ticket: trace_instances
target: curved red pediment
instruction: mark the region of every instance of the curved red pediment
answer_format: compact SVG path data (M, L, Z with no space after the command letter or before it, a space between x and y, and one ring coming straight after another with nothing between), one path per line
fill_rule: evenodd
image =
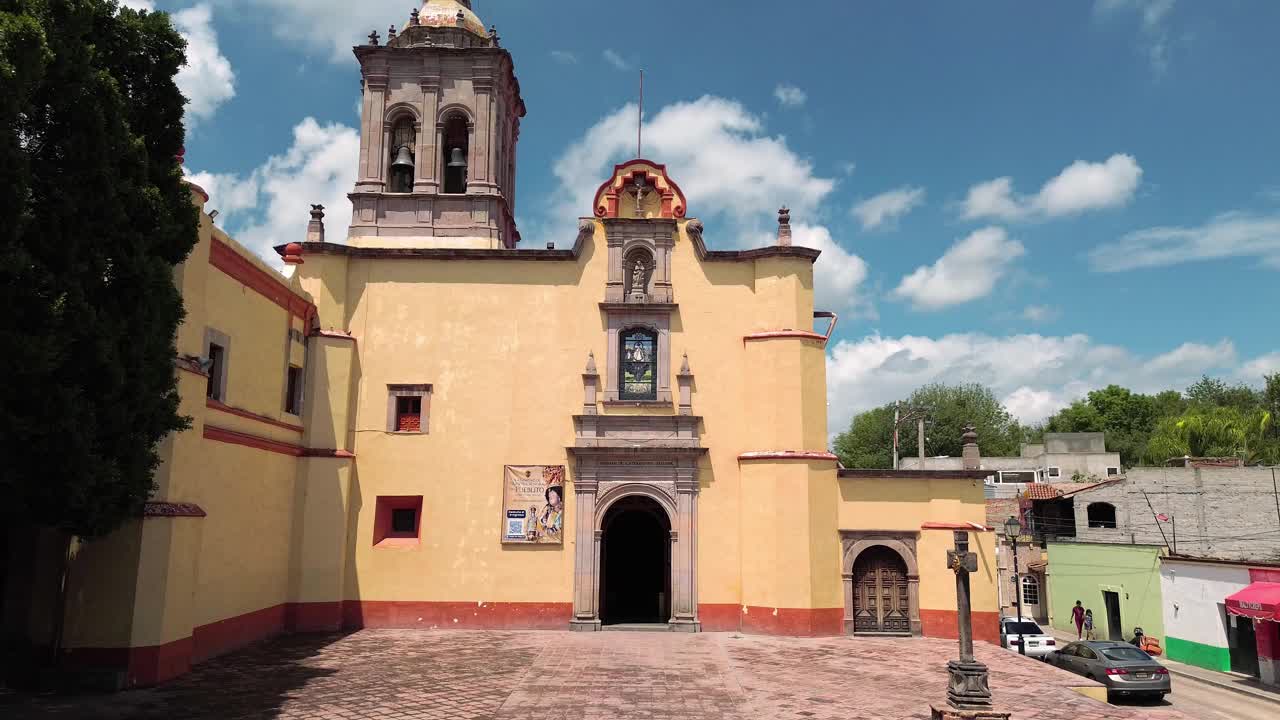
M634 159L615 166L611 177L602 184L595 194L593 210L596 217L607 218L633 218L656 217L677 219L685 217L687 210L685 194L669 176L664 165L643 159ZM643 181L643 193L640 199L636 199L637 177Z

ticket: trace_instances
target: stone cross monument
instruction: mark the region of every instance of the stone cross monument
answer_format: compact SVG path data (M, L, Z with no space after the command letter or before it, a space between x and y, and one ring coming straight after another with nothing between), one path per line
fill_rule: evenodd
M974 658L969 574L977 571L977 555L969 551L968 531L954 531L954 549L947 552L948 567L955 572L959 631L960 659L947 662L950 678L947 696L948 707L932 706L932 719L937 720L1008 720L1010 713L993 710L988 680L988 668Z

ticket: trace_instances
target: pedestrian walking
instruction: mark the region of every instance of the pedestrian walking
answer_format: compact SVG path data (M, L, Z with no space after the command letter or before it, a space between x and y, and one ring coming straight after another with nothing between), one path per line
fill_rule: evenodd
M1091 609L1086 609L1085 611L1083 627L1085 639L1088 640L1094 640L1094 621L1093 614Z
M1077 600L1072 611L1073 622L1077 628L1078 640L1083 639L1083 628L1086 613L1081 601Z

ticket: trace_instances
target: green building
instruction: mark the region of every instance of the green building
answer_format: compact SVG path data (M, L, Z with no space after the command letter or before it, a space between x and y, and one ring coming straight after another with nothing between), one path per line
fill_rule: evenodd
M1164 641L1160 568L1163 547L1147 545L1107 544L1055 540L1047 542L1048 564L1046 575L1049 591L1049 622L1055 629L1075 635L1072 610L1077 600L1093 612L1095 639L1130 640L1135 627L1142 627L1146 634Z

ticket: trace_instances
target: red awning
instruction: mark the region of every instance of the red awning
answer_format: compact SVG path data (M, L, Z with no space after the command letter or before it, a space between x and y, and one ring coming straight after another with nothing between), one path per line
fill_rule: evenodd
M1262 620L1280 621L1280 583L1264 582L1255 582L1238 592L1228 597L1225 601L1227 611L1231 614Z

